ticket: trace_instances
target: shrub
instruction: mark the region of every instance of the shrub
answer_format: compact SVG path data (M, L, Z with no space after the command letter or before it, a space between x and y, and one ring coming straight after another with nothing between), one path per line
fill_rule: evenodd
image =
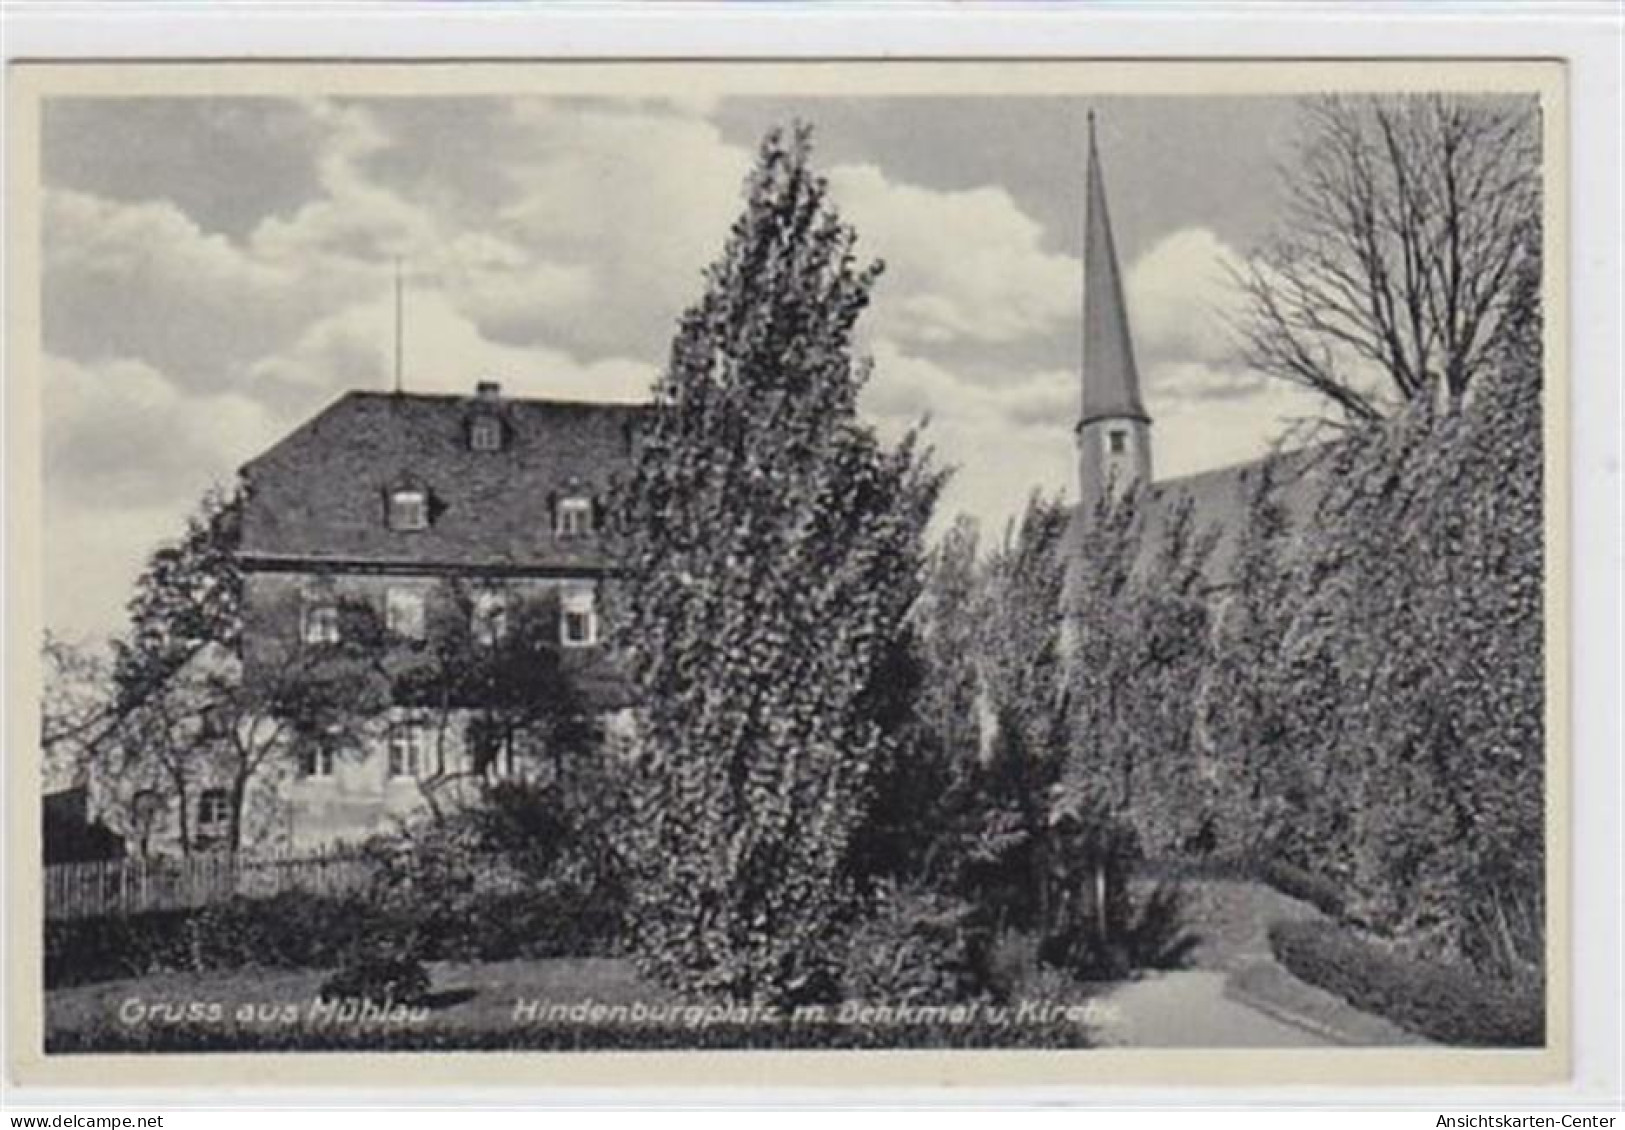
M846 999L901 1004L965 1002L981 994L986 986L986 938L973 924L974 910L968 903L929 891L905 888L888 881L879 885L871 913L853 929L844 968L843 990Z
M1050 874L1038 956L1041 961L1087 980L1118 979L1144 968L1171 968L1181 965L1198 940L1181 929L1183 906L1176 881L1162 881L1142 900L1137 900L1129 880L1144 860L1136 828L1092 797L1074 795L1057 808L1046 831Z
M1266 858L1257 863L1254 872L1260 880L1281 893L1308 903L1332 918L1343 918L1345 909L1345 895L1339 884L1279 859Z
M570 803L525 785L494 792L494 805L370 841L362 850L372 869L365 888L342 896L289 891L265 898L237 898L200 908L47 921L44 928L44 974L47 989L131 977L161 970L202 970L246 967L327 968L353 962L368 939L411 935L413 952L424 959L497 960L519 957L585 956L612 953L619 942L624 901L613 864L600 846L607 833L569 807L570 823L560 825L557 809Z
M1009 1001L1021 997L1040 976L1041 964L1039 959L1040 937L1029 931L1006 930L999 933L992 941L988 949L986 977L991 994L999 1001Z
M360 998L409 1004L420 1000L429 990L429 977L421 959L420 943L410 935L371 939L357 944L341 967L320 986L319 995L325 1001L347 998Z
M430 956L461 960L594 955L613 952L620 938L625 897L618 864L610 843L602 795L594 799L597 776L582 769L548 787L515 783L492 790L485 803L372 840L366 848L376 865L367 897L388 917L410 922Z
M294 891L263 899L234 899L200 909L157 911L132 915L47 921L44 933L44 976L47 989L143 975L160 970L199 970L250 966L273 967L320 967L336 964L356 938L385 927L375 912L359 898L326 896Z
M1542 1046L1545 1041L1543 992L1514 990L1464 968L1426 963L1391 952L1330 922L1290 921L1273 923L1268 934L1276 958L1296 976L1417 1033L1447 1044L1497 1046Z
M1039 951L1040 959L1085 980L1115 980L1145 969L1175 969L1183 966L1201 939L1183 928L1184 902L1179 886L1173 882L1160 882L1138 903L1127 884L1108 899L1104 933L1098 920L1088 916L1076 917L1045 937Z

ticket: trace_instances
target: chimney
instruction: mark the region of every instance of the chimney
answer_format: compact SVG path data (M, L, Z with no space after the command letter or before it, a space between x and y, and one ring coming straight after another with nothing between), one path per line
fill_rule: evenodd
M501 391L501 386L499 382L492 380L483 380L476 383L476 398L484 402L494 402L500 399Z

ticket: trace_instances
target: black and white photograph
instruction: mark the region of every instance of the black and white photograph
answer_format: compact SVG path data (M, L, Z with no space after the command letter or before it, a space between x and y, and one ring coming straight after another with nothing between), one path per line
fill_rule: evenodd
M1068 1065L1123 1052L1294 1052L1308 1064L1553 1051L1558 917L1553 604L1565 374L1550 355L1560 64L1322 65L1290 78L1241 62L1173 78L1080 62L1043 68L942 63L512 65L465 88L413 67L151 67L58 67L36 88L30 122L40 448L37 618L39 701L26 804L39 830L32 918L44 1060L252 1052L314 1061L329 1053L1066 1051Z

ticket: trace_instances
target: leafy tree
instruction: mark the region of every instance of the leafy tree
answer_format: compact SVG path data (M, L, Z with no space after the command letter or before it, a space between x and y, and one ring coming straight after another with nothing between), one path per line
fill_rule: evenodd
M1539 109L1533 100L1435 95L1317 97L1306 104L1304 138L1285 177L1280 235L1251 258L1236 278L1246 303L1238 327L1245 362L1257 370L1314 391L1353 425L1380 419L1399 404L1435 394L1454 408L1493 361L1497 340L1532 248L1526 233L1539 222Z
M853 357L853 330L881 267L858 264L853 231L841 222L810 162L810 130L768 134L723 255L707 272L707 294L683 316L620 507L626 607L620 641L642 704L640 753L630 772L629 842L636 943L644 968L672 983L743 999L788 1001L832 993L850 899L851 845L868 809L875 767L888 757L887 719L899 707L887 684L922 580L922 536L941 482L912 434L895 448L884 447L857 417L856 401L869 367Z
M1029 499L1021 519L987 563L978 641L973 651L980 655L986 703L1002 723L1020 728L1019 743L1035 757L1053 762L1067 741L1065 727L1057 722L1065 688L1062 660L1062 608L1071 518L1069 510L1058 500L1035 494Z
M917 713L933 747L949 762L969 760L978 753L978 703L982 690L976 659L981 643L979 536L975 520L961 514L930 554L923 594L916 612L920 633L923 676Z
M547 768L555 781L561 781L573 762L595 745L598 734L574 670L567 666L559 644L559 605L556 592L452 578L441 581L427 596L423 639L400 639L375 622L368 633L369 645L390 681L392 701L429 721L435 748L431 764L419 779L432 812L442 813L442 800L466 796L460 785L475 784L481 791L498 772L497 758L506 752L516 767ZM459 745L467 756L452 755Z
M1282 645L1291 622L1293 585L1287 543L1294 532L1282 496L1304 472L1300 466L1286 471L1279 456L1268 457L1247 476L1247 500L1234 563L1223 590L1215 595L1213 643L1210 662L1198 689L1196 738L1205 773L1214 781L1217 844L1250 852L1279 852L1295 829L1292 814L1303 809L1301 762L1289 739L1289 713L1280 679Z
M258 781L274 770L288 770L311 743L358 746L368 720L385 702L382 672L364 647L369 610L353 601L343 603L343 644L315 646L245 637L244 583L239 561L243 494L209 490L178 541L158 547L138 579L126 635L114 643L108 755L101 769L126 806L123 822L139 832L153 808L174 806L183 850L190 851L200 839L192 820L193 803L205 787L225 790L230 818L219 842L233 852L244 845L244 815Z
M1181 850L1201 832L1204 815L1193 734L1196 686L1207 663L1210 625L1204 566L1212 549L1213 535L1199 531L1188 499L1171 507L1155 545L1143 552L1143 486L1114 499L1108 496L1081 537L1081 548L1068 612L1074 651L1068 691L1073 739L1062 781L1061 804L1070 811L1102 813L1133 825L1147 851Z
M996 927L1031 928L1048 914L1051 791L1060 774L1067 737L1061 660L1061 602L1070 516L1061 502L1035 495L984 569L974 653L979 657L980 708L991 723L991 739L967 784L971 809L962 836L961 881L968 895L993 916Z
M237 653L243 637L243 580L238 557L244 499L240 491L208 490L179 540L159 547L150 557L129 604L129 630L115 645L114 675L120 712L133 709L204 650L216 646Z
M979 740L978 703L981 690L976 658L981 622L981 572L977 554L978 534L974 521L962 515L949 529L928 557L923 591L911 619L914 644L900 640L885 678L891 698L907 698L901 709L889 710L883 725L892 736L882 760L874 766L872 800L864 822L853 838L852 867L855 877L877 898L897 884L943 884L957 867L957 852L967 816Z
M1351 911L1371 929L1431 956L1470 960L1509 975L1531 976L1540 969L1544 904L1544 680L1543 479L1538 331L1539 307L1535 291L1467 405L1455 412L1425 401L1330 450L1304 559L1292 572L1279 659L1266 678L1294 770L1265 785L1291 833L1283 842L1299 863L1346 884Z

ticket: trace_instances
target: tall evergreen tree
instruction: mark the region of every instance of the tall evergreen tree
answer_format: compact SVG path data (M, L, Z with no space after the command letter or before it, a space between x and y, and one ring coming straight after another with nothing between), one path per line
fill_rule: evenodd
M686 989L760 1001L806 1000L831 991L850 887L848 864L853 835L863 820L874 769L888 754L884 719L897 713L888 682L921 582L924 529L942 481L912 434L890 449L857 419L857 399L869 366L853 356L853 332L881 266L859 264L853 231L841 221L810 165L810 130L767 135L723 255L708 271L706 295L683 316L619 512L626 583L620 642L643 703L639 754L631 769L629 837L637 946L645 969Z

